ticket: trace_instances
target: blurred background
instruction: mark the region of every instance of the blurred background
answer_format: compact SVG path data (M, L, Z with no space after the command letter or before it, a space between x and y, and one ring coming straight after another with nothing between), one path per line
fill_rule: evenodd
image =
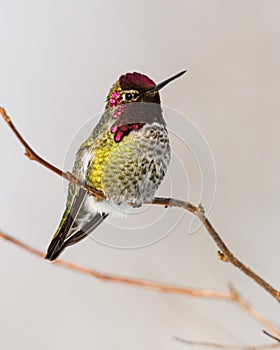
M37 152L58 166L63 167L69 147L78 130L92 117L102 112L107 91L122 73L135 70L145 73L158 82L183 69L189 70L186 75L162 91L162 102L188 117L204 135L214 158L217 172L217 187L210 218L222 237L237 256L275 286L279 286L279 194L279 104L280 78L279 1L174 0L170 3L157 0L136 2L124 0L100 2L94 1L0 1L0 104L5 107L16 125ZM219 301L195 299L106 283L54 266L0 240L0 347L4 349L101 349L183 349L188 347L174 340L174 336L193 340L246 345L256 345L270 341L261 333L262 327L234 305ZM129 250L111 248L88 239L63 253L64 259L106 272L199 288L211 288L225 291L229 281L255 306L272 320L279 323L279 306L267 293L233 267L216 259L217 248L203 228L192 234L188 234L192 216L173 209L169 212L182 218L166 238L145 248ZM24 158L23 150L4 122L0 121L1 148L0 225L2 230L38 248L45 250L62 214L65 198L62 180L39 165ZM189 198L195 203L199 202L200 190L196 167L192 167L191 155L187 152L180 157L190 180L188 195L182 188L181 198ZM122 233L122 228L110 220L97 230ZM172 180L170 175L157 194L167 196ZM155 230L162 230L165 224L158 220ZM158 208L157 215L161 216L165 208ZM169 119L168 125L171 130L176 128Z

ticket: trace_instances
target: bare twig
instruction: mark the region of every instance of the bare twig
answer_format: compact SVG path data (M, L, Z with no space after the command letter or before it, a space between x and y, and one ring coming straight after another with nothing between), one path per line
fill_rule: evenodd
M263 333L273 339L277 341L279 344L280 346L280 338L275 336L271 334L265 330L263 330Z
M84 184L81 182L69 172L65 172L48 162L38 155L29 145L24 139L17 129L14 125L10 118L3 107L0 107L0 113L4 119L25 149L25 155L31 160L33 160L39 163L59 176L79 186L87 191L90 195L101 198L106 198L102 192Z
M88 275L96 279L109 282L123 284L154 290L165 293L180 294L193 297L206 298L212 298L222 300L232 300L232 295L229 293L205 289L196 289L184 287L165 284L150 281L146 281L142 280L109 274L103 273L91 268L89 268L71 263L61 259L56 259L52 264L56 265L84 274ZM45 253L28 245L17 239L1 231L0 232L0 238L1 238L17 246L22 249L43 259L44 259Z
M196 346L201 346L215 348L225 350L266 350L278 348L280 345L279 343L267 344L255 346L241 346L233 345L208 342L203 342L188 340L183 338L177 337L173 338L177 341L178 341L187 345Z
M241 296L235 288L231 285L229 285L229 287L230 293L232 297L232 301L235 302L255 319L267 329L271 332L278 336L280 336L280 329L270 321L266 318L257 310L244 299Z
M78 265L60 259L56 259L52 264L80 273L88 275L100 281L129 285L131 286L153 290L164 293L177 294L198 298L203 298L214 299L224 301L230 301L235 303L242 308L253 318L261 324L272 333L280 337L280 329L249 304L248 302L241 298L237 291L231 286L229 293L207 289L196 289L150 281L103 273L94 269ZM13 244L26 251L43 259L45 255L42 251L30 246L15 238L1 231L0 232L0 238Z
M255 319L265 327L265 328L270 330L271 332L280 337L280 331L278 327L274 325L273 324L272 322L267 320L261 313L254 308L244 299L243 299L240 295L232 285L229 286L229 287L233 300L234 301L248 313Z
M175 199L169 198L162 198L156 197L152 203L164 206L175 207L179 207L189 211L198 217L205 227L207 231L221 251L218 252L219 259L225 262L229 262L239 269L265 289L268 292L279 302L280 300L280 292L274 288L262 278L253 271L233 255L233 254L223 241L208 219L204 213L204 209L200 203L197 207L190 203Z
M239 269L262 287L269 293L279 302L280 300L280 292L273 287L257 274L239 260L233 254L223 241L208 219L205 215L203 208L201 204L196 207L196 206L188 202L176 199L156 197L151 204L159 205L167 207L176 207L185 209L198 217L203 224L213 240L220 249L219 256L223 261L229 262ZM105 194L82 183L70 173L61 170L48 162L36 154L20 134L14 125L4 109L0 107L0 112L5 120L20 142L21 142L25 149L25 153L28 158L36 161L58 175L83 188L90 194L96 197L105 198Z

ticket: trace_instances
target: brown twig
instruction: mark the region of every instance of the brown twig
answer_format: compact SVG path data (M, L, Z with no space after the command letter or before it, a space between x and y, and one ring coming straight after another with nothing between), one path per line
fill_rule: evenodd
M223 241L208 219L205 215L204 210L201 204L196 207L196 206L188 202L176 199L156 197L151 204L159 205L167 207L176 207L185 209L198 217L220 250L219 255L223 261L229 262L239 269L245 274L256 282L275 298L279 302L280 300L280 292L273 287L239 260L233 254ZM96 197L105 198L105 194L82 183L69 172L64 172L37 155L23 138L14 125L4 109L0 107L0 112L6 122L24 147L26 156L30 159L38 162L58 175L76 184L86 190L90 194Z
M177 341L178 341L187 345L196 346L201 346L214 348L226 350L234 350L232 349L241 350L261 350L274 349L279 347L280 345L279 343L267 344L255 346L239 346L209 342L204 342L194 341L178 337L173 338Z
M229 293L207 289L197 289L178 286L133 278L103 273L91 268L89 268L75 264L60 259L56 259L52 264L87 275L101 281L128 285L136 287L143 288L160 292L165 293L185 295L190 297L214 299L224 301L230 301L235 303L241 307L253 318L261 324L272 333L280 337L280 329L270 321L266 319L263 315L251 306L248 302L241 298L237 291L231 287ZM45 255L44 252L34 248L11 236L1 231L0 232L0 238L15 245L24 250L43 259ZM273 337L268 333L272 338Z
M93 269L71 263L61 259L56 259L52 264L60 266L80 273L85 274L102 281L108 281L108 282L124 284L148 289L155 290L160 292L185 295L193 297L206 298L212 298L222 300L232 300L232 295L229 293L223 292L204 289L203 290L177 286L142 280L120 276L103 273ZM45 254L41 251L32 247L9 235L5 233L0 231L0 238L12 243L20 248L41 258L44 259Z
M280 338L275 336L271 334L265 330L263 330L263 333L273 339L277 341L279 344L280 346Z
M262 278L253 271L239 260L233 254L223 241L208 219L204 213L204 209L200 203L197 207L190 203L175 199L169 198L162 198L156 197L152 203L164 206L173 207L179 207L189 211L198 217L205 227L207 231L221 251L218 252L220 259L225 262L229 262L239 269L244 273L251 278L261 286L273 296L276 300L280 301L280 292L274 288Z
M232 298L232 301L236 303L242 308L256 320L272 333L275 335L280 337L280 329L270 321L266 318L257 310L244 299L241 296L237 291L232 285L229 285L230 294Z
M100 198L106 198L102 192L84 184L81 182L69 172L65 172L48 162L37 154L29 145L24 139L17 129L14 125L10 118L3 107L0 107L0 113L4 119L25 149L25 154L29 159L37 162L58 175L59 176L79 186L87 191L91 195Z

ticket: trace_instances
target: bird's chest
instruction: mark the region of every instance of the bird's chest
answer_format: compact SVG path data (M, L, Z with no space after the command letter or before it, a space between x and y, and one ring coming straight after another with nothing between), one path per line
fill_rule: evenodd
M99 190L104 190L104 180L109 176L108 171L112 176L116 176L117 172L120 172L121 167L129 160L135 159L138 156L139 152L136 142L137 139L141 139L141 135L136 135L130 134L123 138L121 142L115 142L113 133L109 131L97 139L93 151L93 158L87 170L87 180L89 184Z
M158 164L158 168L164 168L165 171L169 162L170 156L168 137L165 129L159 129L153 126L144 126L141 130L133 131L123 138L121 142L115 142L114 135L110 132L106 133L96 140L96 144L94 148L94 156L92 161L88 168L87 175L87 180L90 185L99 190L104 191L107 196L116 198L122 196L127 198L129 193L133 198L134 193L142 182L146 179L149 172L153 171L155 176L151 177L151 181L160 182L159 178L163 176L158 173L156 175L156 170L151 169L151 164Z

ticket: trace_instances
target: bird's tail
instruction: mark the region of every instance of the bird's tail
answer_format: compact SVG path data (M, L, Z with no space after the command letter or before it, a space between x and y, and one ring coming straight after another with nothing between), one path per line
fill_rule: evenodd
M67 207L64 213L59 226L52 239L47 251L45 258L49 260L53 260L53 255L63 244L66 239L71 233L71 229L77 216L86 197L86 191L80 188L76 196L75 195L72 203L68 203Z
M55 260L67 246L72 245L78 242L85 237L104 220L107 216L107 214L92 213L91 217L89 218L87 222L83 224L83 220L85 215L84 210L83 204L87 196L87 193L84 189L80 188L78 192L74 197L72 202L68 204L61 221L59 226L52 239L47 251L45 258L51 261ZM88 214L87 210L85 214Z
M96 213L93 217L82 229L78 230L74 233L66 238L61 240L61 237L66 235L63 232L63 227L59 232L55 234L50 244L46 254L45 259L52 261L58 258L58 257L66 247L76 244L84 238L100 224L108 215L104 213L102 214Z

